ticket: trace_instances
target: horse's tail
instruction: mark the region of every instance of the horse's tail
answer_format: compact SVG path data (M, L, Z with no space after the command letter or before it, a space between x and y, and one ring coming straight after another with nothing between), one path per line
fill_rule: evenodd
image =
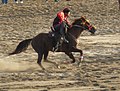
M20 53L26 50L30 44L32 40L33 39L28 39L21 41L16 48L12 53L9 53L9 55L12 55Z

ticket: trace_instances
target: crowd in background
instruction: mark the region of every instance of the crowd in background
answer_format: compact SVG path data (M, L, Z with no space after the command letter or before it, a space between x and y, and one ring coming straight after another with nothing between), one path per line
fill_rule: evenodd
M14 0L15 3L23 3L23 0ZM8 0L2 0L2 4L7 4L8 2Z
M16 3L23 3L23 0L12 0ZM2 0L3 5L4 4L7 4L8 2L8 0ZM59 2L61 0L54 0L55 2ZM47 2L49 0L44 0ZM69 1L71 0L67 0L65 1Z
M23 0L14 0L15 3L23 3ZM2 4L7 4L8 2L8 0L2 0ZM120 0L118 0L119 8L120 11ZM59 0L53 0L56 2L61 1ZM49 0L44 0L47 2ZM70 0L65 0L68 1L72 1Z

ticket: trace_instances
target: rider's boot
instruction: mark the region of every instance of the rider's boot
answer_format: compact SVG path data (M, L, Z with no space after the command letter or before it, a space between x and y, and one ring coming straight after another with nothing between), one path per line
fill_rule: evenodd
M67 43L69 43L69 41L65 38L64 37L64 42Z
M64 36L60 38L62 39L60 40L62 40L66 43L70 43L69 42Z

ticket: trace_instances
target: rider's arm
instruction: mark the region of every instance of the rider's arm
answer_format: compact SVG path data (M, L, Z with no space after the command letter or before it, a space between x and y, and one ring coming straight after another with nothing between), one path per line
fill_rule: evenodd
M59 12L57 15L60 20L59 23L62 23L63 22L65 17L64 18L64 13L63 12Z
M70 26L71 25L69 20L67 19L66 18L66 23Z
M65 19L66 23L69 28L72 27L70 22L67 18L66 21Z

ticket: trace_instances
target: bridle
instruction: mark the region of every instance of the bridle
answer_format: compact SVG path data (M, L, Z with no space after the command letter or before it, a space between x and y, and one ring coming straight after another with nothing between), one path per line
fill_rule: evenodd
M87 26L89 31L90 30L92 29L92 26L88 24L89 23L85 20L80 19L82 20L81 25L76 24L77 25L72 25L72 27L76 27L81 28L84 30L86 30L86 28L82 26L83 25Z
M92 25L88 24L87 20L82 20L82 24L87 26L89 31L90 30L92 29Z
M83 26L79 25L72 25L72 27L76 27L81 28L85 30L85 28Z

